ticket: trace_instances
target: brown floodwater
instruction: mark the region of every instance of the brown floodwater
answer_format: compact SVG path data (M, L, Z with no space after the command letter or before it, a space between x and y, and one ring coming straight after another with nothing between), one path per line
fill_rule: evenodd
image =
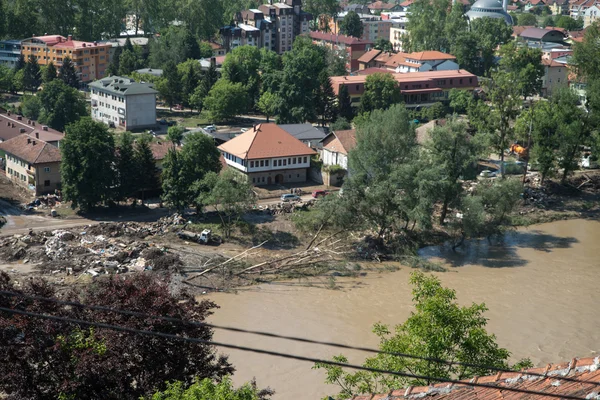
M468 247L456 253L442 246L423 249L422 256L445 261L451 266L448 272L437 273L444 285L454 288L461 303L485 302L489 309L487 313L489 331L496 333L498 343L512 352L512 361L528 356L537 365L568 360L575 356L586 357L600 352L600 222L592 220L570 220L538 225L506 235L502 242L489 244L486 240L469 243ZM329 289L326 278L307 287L307 281L266 284L241 290L236 294L216 293L209 297L222 307L210 318L213 323L360 346L377 347L377 340L371 329L376 321L392 325L402 323L413 309L408 281L412 269L403 267L397 272L371 273L356 279L338 279L339 290ZM222 350L236 367L234 382L240 384L255 377L260 388L269 386L276 391L275 399L319 399L328 394L336 393L338 387L324 384L324 370L311 370L311 363L231 350ZM361 363L368 354L246 334L216 331L215 340L253 347L325 359L342 352L354 363Z

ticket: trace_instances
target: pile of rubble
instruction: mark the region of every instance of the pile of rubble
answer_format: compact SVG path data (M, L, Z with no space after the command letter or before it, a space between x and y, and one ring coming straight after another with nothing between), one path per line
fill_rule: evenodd
M273 205L259 206L255 209L258 211L267 213L271 215L277 215L287 213L292 213L296 211L305 211L309 208L316 204L316 200L312 199L305 202L300 201L298 202L283 202Z
M61 273L72 274L87 273L93 276L115 273L138 272L146 270L175 270L183 265L178 255L170 252L165 248L155 246L141 239L167 232L174 226L186 222L179 216L172 216L151 224L141 224L128 222L118 223L105 223L88 226L78 230L74 229L39 232L31 232L26 235L15 235L0 239L0 261L10 262L33 263L42 272L56 274Z

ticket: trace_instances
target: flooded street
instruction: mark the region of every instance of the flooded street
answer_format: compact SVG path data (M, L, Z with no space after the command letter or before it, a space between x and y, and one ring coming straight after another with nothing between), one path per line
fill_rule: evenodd
M457 253L442 247L424 249L422 255L451 264L448 272L436 273L445 285L456 289L460 303L485 302L488 307L488 330L496 334L498 343L512 352L512 361L529 356L536 365L569 360L576 356L587 357L600 351L600 321L598 309L600 298L600 222L589 220L569 220L534 226L506 235L503 244L490 245L486 240L473 243ZM221 307L211 319L213 323L360 346L377 347L377 340L370 330L376 321L392 325L402 323L412 310L410 287L407 281L412 269L403 267L395 273L370 273L360 279L337 279L339 290L327 289L326 278L321 285L307 286L307 282L292 282L261 285L244 289L235 294L211 294L210 298ZM328 394L336 393L338 387L324 384L324 370L312 370L310 363L223 349L237 369L234 380L237 385L256 377L259 387L271 386L276 392L275 399L319 399ZM319 358L327 358L340 353L347 355L352 363L361 363L368 354L232 332L215 331L215 340L230 343Z

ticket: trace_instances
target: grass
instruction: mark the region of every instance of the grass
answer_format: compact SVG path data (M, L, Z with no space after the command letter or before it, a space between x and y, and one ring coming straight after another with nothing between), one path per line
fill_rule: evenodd
M182 112L165 110L157 110L157 117L160 119L172 120L176 120L179 125L185 127L195 128L199 125L209 125L210 123L209 119L203 114L198 114L197 112L183 111Z

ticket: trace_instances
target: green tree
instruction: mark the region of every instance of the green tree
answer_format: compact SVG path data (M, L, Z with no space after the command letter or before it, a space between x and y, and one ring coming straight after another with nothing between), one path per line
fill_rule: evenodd
M468 20L465 15L465 10L463 5L459 2L453 2L451 10L445 20L444 33L448 37L451 49L454 41L462 34L468 31Z
M196 60L200 58L200 48L196 40L191 33L189 26L170 26L166 29L162 31L160 37L152 38L149 42L149 48L150 54L148 60L150 67L166 70L170 63L179 64L189 59L194 59ZM208 7L218 6L218 4L212 5L205 4ZM205 3L201 0L197 3Z
M16 39L28 38L33 36L37 31L40 24L40 13L37 2L33 0L16 0L14 1L6 2L7 7L6 14L6 33L9 38Z
M365 83L365 88L360 105L360 112L367 112L378 109L386 109L392 105L401 102L401 97L400 86L391 73L377 73L367 76Z
M171 110L173 106L181 100L181 77L177 69L174 61L171 61L166 64L162 78L159 82L157 88L160 94Z
M132 51L125 48L120 55L119 62L118 75L123 76L127 76L129 75L138 68L138 60L136 54Z
M33 93L37 91L38 88L42 82L42 78L40 68L37 61L36 57L31 54L25 66L23 76L23 89L28 90Z
M23 96L21 103L22 112L24 116L30 119L37 120L41 114L42 108L42 104L38 96L30 95L32 96Z
M549 27L553 27L556 25L554 17L551 15L549 15L545 17L542 23L542 27L544 28Z
M482 63L482 69L481 73L487 75L494 62L495 51L499 45L507 43L512 38L512 28L506 24L503 19L491 18L479 18L471 21L471 29L475 34L478 42L478 46Z
M565 29L569 31L575 30L579 30L583 29L583 23L584 23L583 19L575 19L569 16L564 15L559 17L556 20L555 26L561 28Z
M478 74L482 71L482 63L480 45L476 32L470 31L459 33L454 39L450 49L452 54L456 57L457 61L461 68L465 69L471 73Z
M278 110L277 123L299 123L316 120L315 103L315 94L319 86L318 75L327 67L325 53L323 48L312 43L311 38L299 37L294 41L292 50L285 53L283 57L283 72L276 74L278 82L278 94L281 100L282 107Z
M213 207L218 214L221 221L221 226L225 237L229 238L234 227L245 213L252 209L256 201L252 184L248 182L247 177L231 168L228 168L220 174L213 172L208 172L203 179L199 183L202 189L196 203Z
M59 70L59 78L67 85L72 87L76 89L79 88L80 82L74 65L69 57L64 57L63 62Z
M106 70L105 71L105 75L108 76L118 75L119 73L120 62L120 57L123 51L122 47L118 46L115 50L110 60L110 62Z
M348 60L346 51L341 49L332 49L328 47L324 47L323 50L326 54L325 57L329 76L344 76L348 74L347 64Z
M473 100L473 93L469 91L452 88L449 92L448 96L449 102L450 107L452 108L454 113L465 113L468 109L470 104Z
M140 136L138 140L135 142L134 151L134 161L136 168L136 174L137 180L136 184L142 193L142 206L143 204L145 191L155 189L157 186L157 170L155 161L151 147L152 137L145 134Z
M277 95L267 91L262 94L257 104L258 109L265 115L267 119L268 124L270 117L274 115L279 107L280 100Z
M537 18L534 14L528 13L522 13L518 15L517 25L524 26L536 26L537 22Z
M189 203L188 188L184 177L183 166L180 153L174 145L168 151L163 162L163 167L161 175L162 187L163 192L161 198L168 206L175 209L181 214Z
M336 16L340 8L339 2L336 0L305 0L303 7L306 11L310 13L315 17L319 16L324 15L328 16L332 18Z
M347 119L343 117L338 117L335 122L331 123L329 127L331 131L336 132L334 131L347 130L353 129L351 124Z
M502 58L499 64L500 69L517 77L518 81L514 82L518 87L521 92L524 99L530 96L540 93L542 86L542 79L544 75L544 68L541 62L542 58L542 54L540 49L533 49L526 46L517 47L513 41L501 47L500 52Z
M411 16L406 25L409 39L403 45L404 50L410 52L429 50L447 51L450 47L449 43L449 39L444 32L448 13L448 2L445 0L416 0L411 6Z
M117 139L116 150L117 148L115 164L117 180L117 186L118 186L116 199L121 200L131 195L137 191L139 187L138 182L138 171L135 159L134 158L134 150L133 146L134 140L133 135L127 131L120 134Z
M62 190L65 199L72 202L72 207L88 211L100 203L111 200L112 190L114 182L113 160L115 152L114 139L104 124L93 121L90 117L85 117L67 127L66 134L61 143L61 168Z
M375 42L374 47L375 49L380 50L384 52L393 52L393 47L392 43L388 40L384 38L378 38Z
M204 100L204 107L209 111L210 119L216 122L231 120L235 116L243 113L247 110L248 102L248 95L244 86L240 83L232 83L222 77L214 85Z
M353 11L349 11L342 20L339 24L339 30L341 34L357 38L361 38L363 34L364 27L362 22L358 14Z
M247 93L248 104L249 108L253 108L256 101L258 101L260 85L259 67L261 63L261 53L257 47L248 45L235 47L228 55L223 63L221 71L221 77L232 83L241 83L244 87Z
M334 93L330 78L326 70L324 70L320 73L319 78L320 86L315 96L316 102L315 106L317 115L321 116L321 124L323 127L327 123L334 121L337 115L337 107L335 103L336 99L335 93Z
M217 383L208 378L201 380L197 379L192 385L186 388L183 382L179 381L168 383L165 391L155 393L150 400L268 400L273 393L270 389L258 390L254 381L245 384L238 388L234 388L230 377L226 377Z
M185 107L191 107L191 98L193 95L195 90L198 86L201 78L201 71L199 62L197 60L193 60L189 59L184 63L178 65L179 72L182 79L181 86L181 90L182 102Z
M17 59L16 63L15 64L15 71L19 71L23 69L24 69L25 65L26 65L26 61L23 55L21 54L20 54Z
M40 121L59 131L63 131L68 124L78 121L82 117L88 114L86 103L82 95L75 89L66 85L62 80L57 79L45 85L43 90L38 95L40 98L43 108Z
M24 90L23 84L24 70L25 69L20 69L15 72L12 76L11 83L10 81L10 86L13 92L16 92Z
M456 206L459 202L462 191L462 185L459 180L466 176L469 171L474 169L478 159L482 152L483 146L475 137L471 137L467 132L467 126L465 122L453 120L449 120L445 126L435 126L430 132L430 138L424 146L423 157L430 168L435 169L438 177L437 188L442 205L439 223L444 225L449 207Z
M57 79L57 71L53 63L49 62L47 66L44 69L42 75L42 79L43 83L48 83L55 79Z
M339 90L338 99L338 115L344 118L349 121L353 120L354 115L354 111L352 107L352 100L349 94L348 89L345 85L342 85Z
M202 78L198 85L194 90L190 98L190 107L197 109L199 113L203 108L204 104L204 100L218 79L218 74L214 65L211 65Z
M381 323L375 324L373 331L380 340L379 349L388 354L379 354L366 360L363 366L446 379L466 379L478 375L484 375L490 371L482 368L443 364L424 360L392 356L388 353L406 353L423 357L457 361L468 364L492 366L500 368L508 368L509 351L498 346L495 335L486 332L487 319L483 314L488 310L484 303L461 306L458 302L455 290L443 287L438 277L416 272L410 276L415 310L404 323L396 326L392 332L389 326ZM341 390L336 399L347 399L361 393L379 393L410 386L428 386L431 382L426 380L366 372L348 373L341 368L317 363L314 368L324 368L327 373L326 383L337 384ZM337 355L334 360L340 362L347 362L347 357ZM532 365L528 359L520 363L519 367Z
M214 52L209 42L204 41L199 43L199 54L200 58L204 59L208 59L214 56Z
M597 24L592 24L585 30L583 41L575 43L572 61L571 65L573 66L579 79L589 82L600 79L600 58L596 55L600 54L600 26Z

